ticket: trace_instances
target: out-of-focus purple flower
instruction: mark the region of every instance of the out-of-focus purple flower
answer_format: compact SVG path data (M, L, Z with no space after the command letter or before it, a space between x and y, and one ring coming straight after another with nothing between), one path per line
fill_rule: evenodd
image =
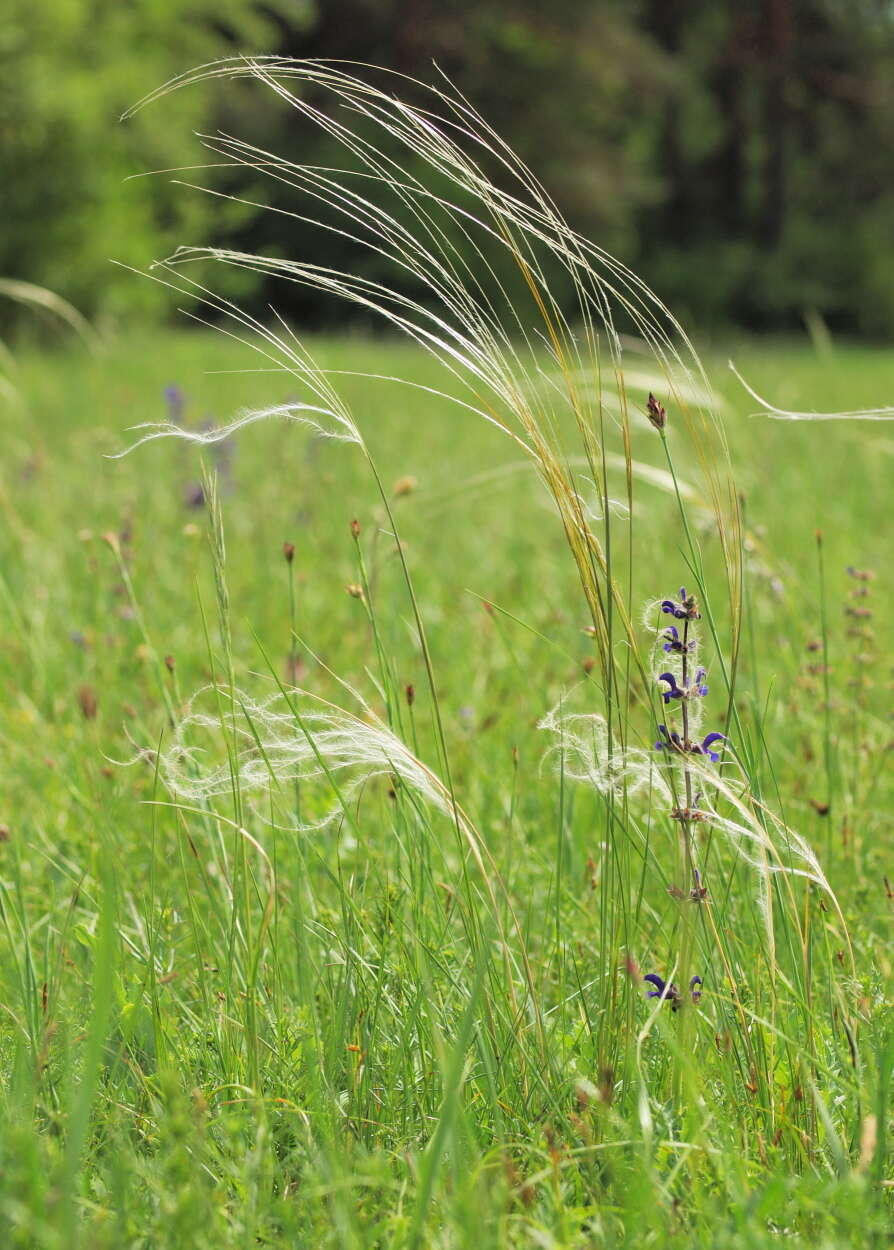
M212 451L223 494L231 494L234 489L233 463L236 451L235 438L229 438L217 443L212 444Z
M667 988L667 983L656 973L645 974L644 980L653 984L657 988L647 993L647 997L651 998L665 996Z
M182 423L185 406L185 398L181 389L178 385L171 383L164 388L163 395L168 411L168 417L170 422L178 425Z
M643 979L657 987L647 993L647 998L659 998L670 1002L672 1011L677 1012L682 1002L680 993L676 985L672 983L668 983L656 973L649 973ZM701 977L693 976L690 982L689 991L693 1002L698 1003L701 997L701 989L696 987L701 987L703 983Z
M672 615L675 619L684 620L695 620L700 619L700 614L697 609L697 605L694 596L688 595L685 587L681 587L679 591L679 601L667 598L661 602L661 609L663 613Z
M676 626L669 626L664 631L662 636L666 639L663 646L664 651L668 653L675 653L680 654L694 651L697 645L695 640L689 641L685 645L680 637L679 632Z

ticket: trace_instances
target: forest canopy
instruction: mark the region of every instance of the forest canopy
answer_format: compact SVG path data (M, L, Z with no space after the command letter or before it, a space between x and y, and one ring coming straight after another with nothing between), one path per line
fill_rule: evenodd
M4 175L0 276L43 284L98 320L169 313L168 293L109 262L142 267L181 244L219 243L278 256L312 253L323 263L345 264L345 244L330 236L331 258L321 254L321 236L292 216L259 211L252 202L296 209L295 193L240 169L139 176L214 161L195 133L232 133L296 161L326 165L327 139L248 84L207 85L176 93L122 124L119 116L142 95L200 62L248 52L345 59L383 66L430 83L446 75L530 165L575 227L637 270L678 314L704 327L793 328L818 315L836 330L880 336L894 331L894 6L877 0L555 0L547 7L538 0L266 0L159 0L132 6L106 0L10 0L0 39L0 150ZM305 296L302 303L278 289L277 305L315 325L345 314ZM272 295L246 274L237 294L257 309ZM225 190L229 201L176 185L175 179Z

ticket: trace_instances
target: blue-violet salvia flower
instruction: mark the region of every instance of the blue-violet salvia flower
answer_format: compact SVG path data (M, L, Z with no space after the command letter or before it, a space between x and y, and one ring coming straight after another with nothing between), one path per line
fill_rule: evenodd
M726 741L725 736L721 733L715 731L705 736L700 746L697 744L692 747L693 752L708 755L713 762L719 761L719 753L711 750L711 746L716 742L721 742Z
M701 743L684 742L678 732L669 732L665 724L659 724L658 728L662 738L655 743L655 750L672 750L682 753L689 753L699 755L706 755L714 762L719 761L719 753L710 749L715 742L725 741L725 736L718 732L712 732L705 736Z
M663 643L663 650L668 653L675 653L680 654L694 651L697 645L694 639L684 644L680 637L679 632L676 626L669 626L664 631L662 636L668 640Z
M682 752L684 749L683 742L678 732L669 732L665 724L658 724L659 733L663 736L654 744L656 750L663 750L668 749Z
M673 698L682 698L694 696L704 697L708 692L708 687L706 683L706 671L701 667L697 672L693 683L688 689L679 686L674 675L669 672L664 673L659 676L658 680L665 682L670 686L669 690L661 693L666 705Z
M684 689L678 686L674 674L667 672L659 676L660 681L668 683L670 689L661 693L665 704L669 704L672 698L684 698L686 693Z
M656 972L645 975L644 980L653 984L656 988L647 994L647 998L659 998L670 1002L672 1011L676 1012L681 1004L681 995L675 984L666 982ZM693 1002L698 1003L701 997L701 989L696 987L702 986L702 979L698 976L693 976L690 982L689 991Z
M680 620L696 620L700 618L694 596L688 595L684 586L679 589L679 601L668 599L662 600L661 609L663 613L669 614Z

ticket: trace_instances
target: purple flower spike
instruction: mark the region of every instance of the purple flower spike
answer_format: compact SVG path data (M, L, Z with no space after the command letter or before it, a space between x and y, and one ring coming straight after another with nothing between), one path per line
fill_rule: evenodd
M685 697L685 690L677 685L676 679L672 673L668 672L660 675L659 680L669 684L670 690L661 693L665 704L669 704L672 698L681 698Z

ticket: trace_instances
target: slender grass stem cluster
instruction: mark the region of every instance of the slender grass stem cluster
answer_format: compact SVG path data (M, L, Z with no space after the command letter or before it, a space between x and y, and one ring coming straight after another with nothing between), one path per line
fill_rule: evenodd
M509 971L521 922L486 840L458 795L433 654L393 507L357 416L284 320L264 325L183 273L198 258L252 269L350 302L402 332L440 364L449 382L423 391L482 419L532 462L550 497L573 561L597 656L589 674L602 710L576 714L561 703L540 723L552 736L561 781L587 780L598 802L602 852L595 875L598 923L594 970L600 990L587 1018L598 1070L630 1066L637 998L619 968L637 959L647 882L663 872L674 907L668 976L651 973L656 993L675 1007L701 1001L705 957L712 946L724 981L721 1034L736 1031L738 1075L731 1074L726 1096L740 1100L754 1084L775 1123L776 1020L784 995L810 1002L814 938L797 888L819 888L840 918L832 890L808 842L771 809L758 782L757 757L749 746L728 775L717 767L730 725L747 742L736 694L743 578L739 499L701 365L680 327L637 277L570 229L536 180L469 104L445 88L409 84L428 103L412 105L337 66L262 58L203 66L149 98L209 79L250 77L272 91L300 120L322 128L344 152L345 167L319 171L227 136L204 137L213 153L295 190L302 222L336 233L383 266L389 280L374 280L293 259L272 259L218 249L184 248L154 273L236 325L232 336L252 344L304 392L299 400L243 413L217 430L188 430L178 418L144 432L141 442L172 435L209 446L260 420L279 417L358 448L377 486L407 594L430 697L437 769L420 760L416 721L412 751L403 742L401 686L357 544L360 580L348 588L361 599L374 643L383 713L375 712L356 689L360 717L320 704L311 690L255 698L231 682L222 708L229 754L211 769L189 743L197 730L213 730L213 718L191 709L162 759L162 775L176 797L193 802L294 782L302 794L302 828L342 818L359 828L352 806L371 776L388 772L411 794L453 820L457 847L476 865ZM657 504L633 489L637 480L666 486L676 507L680 552L698 589L659 602L664 622L650 654L663 662L656 673L640 646L633 609L640 575L635 520ZM701 708L709 686L700 654L704 627L716 654L727 705L723 728L703 732ZM696 491L675 472L659 385L674 405L675 437L687 440L686 462L701 472ZM545 1046L545 1007L522 949L523 995L537 1048ZM685 1011L672 1084L678 1106L693 1067L691 1011ZM657 683L664 710L652 751L636 747L639 707L652 701ZM642 823L661 811L676 833L672 877ZM634 455L649 424L659 432L667 474ZM637 335L650 357L649 371L630 368L620 325ZM746 932L758 935L763 967L743 969L738 948ZM705 597L708 548L715 580L728 592L720 615ZM450 243L458 229L481 261L474 273ZM558 967L568 958L563 919L557 912L554 930ZM335 803L313 805L307 787L329 784ZM630 413L628 393L641 387L647 422ZM571 310L550 289L558 274L572 291ZM552 989L566 1014L565 974ZM798 1074L803 1060L789 1049L785 1062ZM402 284L408 276L425 297L416 299ZM555 888L564 871L560 832ZM474 921L474 950L480 950L480 921ZM582 454L571 455L568 439L577 438Z
M295 117L296 150L278 154L232 134L202 137L215 162L251 168L258 210L287 211L352 252L345 265L187 246L151 271L225 331L228 348L261 352L260 400L211 427L190 422L186 389L170 384L139 434L155 492L178 475L199 482L171 539L186 549L206 516L211 555L183 554L170 614L194 626L156 643L139 541L108 543L131 716L105 751L147 829L132 882L121 847L134 810L116 806L84 864L66 839L106 777L72 771L48 860L53 922L33 924L30 863L0 874L2 920L22 1001L9 1008L11 1101L50 1127L40 1138L50 1185L0 1218L43 1207L57 1247L88 1225L98 1247L156 1245L165 1219L185 1246L308 1244L342 1250L483 1247L762 1246L769 1226L806 1246L831 1193L851 1195L850 1222L884 1229L893 1023L873 970L854 958L831 856L819 862L790 764L795 734L753 660L774 661L767 607L743 557L742 505L719 410L697 356L676 320L636 275L570 228L548 194L475 109L451 89L322 62L245 57L198 68L151 96L212 81L260 87ZM255 318L215 291L209 274L221 263L344 301L411 344L308 344L281 314ZM103 732L107 690L93 673L77 714L93 735ZM334 156L324 169L301 161L302 127L326 134ZM13 711L21 726L57 696L37 663L33 697ZM97 667L118 645L106 621L92 634L77 624L79 660L95 637ZM469 449L469 481L433 481L439 464ZM217 474L184 464L193 449L207 453ZM831 682L825 710L831 731L840 690ZM815 696L809 733L817 738L824 708ZM238 475L227 453L239 433Z

